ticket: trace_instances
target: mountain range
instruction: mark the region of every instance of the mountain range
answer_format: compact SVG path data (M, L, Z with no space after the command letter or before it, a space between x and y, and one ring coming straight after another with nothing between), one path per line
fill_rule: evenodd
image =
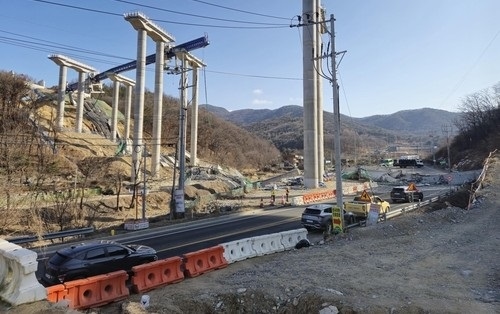
M443 127L453 125L454 121L460 118L460 113L451 112L439 109L423 108L421 109L404 110L391 114L370 116L362 118L354 118L341 114L340 118L341 124L341 135L343 150L359 150L360 146L372 151L380 150L382 146L401 145L413 146L418 145L423 146L435 145L448 135L443 133ZM303 146L303 107L294 105L284 106L277 109L245 109L230 111L224 108L210 105L202 105L201 108L254 134L270 141L280 150L301 150ZM324 111L324 129L325 151L329 143L333 143L334 117L333 113Z

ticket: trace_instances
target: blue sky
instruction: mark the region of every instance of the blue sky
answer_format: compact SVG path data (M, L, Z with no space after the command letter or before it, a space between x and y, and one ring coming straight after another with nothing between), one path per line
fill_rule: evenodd
M58 83L58 67L48 58L48 54L63 54L95 68L100 72L135 59L137 36L131 25L123 19L123 14L140 11L173 36L178 45L207 34L211 45L191 52L207 64L206 70L201 73L199 101L231 110L242 109L274 109L287 105L302 105L302 28L288 27L302 11L302 0L244 1L214 0L133 0L129 1L101 0L78 1L74 0L0 0L2 10L0 14L0 69L28 75L37 80L45 80L47 87ZM339 66L340 100L341 113L354 117L361 117L427 107L457 111L463 97L492 86L500 81L500 0L423 0L415 1L393 0L322 0L328 15L335 14L336 51L348 50ZM165 75L164 90L166 94L178 97L179 76ZM331 86L324 81L324 110L333 111ZM149 66L147 74L148 89L153 90L154 66ZM155 53L155 44L148 40L147 54ZM76 81L77 73L68 69L68 81ZM135 71L121 73L135 80Z

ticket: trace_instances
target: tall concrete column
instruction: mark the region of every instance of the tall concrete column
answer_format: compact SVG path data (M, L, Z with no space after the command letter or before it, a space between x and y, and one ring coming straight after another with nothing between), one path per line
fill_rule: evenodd
M319 180L318 171L318 152L317 119L316 96L317 92L316 85L316 76L313 57L313 49L316 48L316 27L312 22L316 21L315 16L316 4L316 0L303 0L303 20L305 24L303 34L303 94L304 128L304 184L306 188L317 188Z
M67 72L67 67L63 65L60 65L59 72L59 78L58 103L56 121L56 127L58 130L62 130L64 126L63 123L64 119L65 101L66 88Z
M162 117L163 95L163 87L164 59L164 53L165 43L159 40L156 44L155 76L155 89L154 100L153 119L152 150L151 173L153 177L157 177L160 169L161 141Z
M315 71L316 76L315 76L317 92L316 91L317 107L317 121L318 147L317 151L318 157L318 172L319 180L322 181L324 180L323 175L325 174L324 163L324 128L323 105L323 86L322 81L323 79L320 74L319 71L322 67L321 51L322 37L322 28L325 26L322 24L316 24L316 46L315 50L316 60L315 58L317 72ZM321 0L317 0L316 12L322 12ZM323 14L320 14L319 20L324 20Z
M134 132L132 162L132 172L131 177L133 182L135 182L135 177L139 170L139 159L144 148L143 145L143 120L144 102L145 80L146 39L146 36L150 36L155 42L170 42L174 41L174 38L152 22L145 16L141 13L133 12L135 13L126 14L125 19L138 31L137 50L136 85L134 116ZM162 58L157 53L155 58ZM160 55L163 55L164 51L160 51Z
M132 94L132 90L135 84L133 85L127 85L126 88L125 109L125 132L124 137L126 140L130 138L130 122L131 114Z
M106 74L110 80L114 81L113 94L113 101L112 124L112 133L117 134L117 118L118 114L119 92L120 84L124 84L126 88L125 109L125 129L124 138L128 139L130 135L130 121L131 111L132 91L132 87L135 86L135 81L121 75L111 72L106 73ZM116 139L116 135L112 140L115 141Z
M78 132L78 123L80 123L80 132L81 130L81 124L83 112L83 95L84 77L84 73L96 72L94 71L96 70L91 67L61 55L51 55L48 57L60 67L59 74L58 106L56 120L56 128L59 130L63 130L66 88L67 72L67 67L75 70L79 72L78 92L79 90L76 118L76 127Z
M131 178L132 182L135 182L140 170L139 160L140 160L143 147L143 121L144 103L145 81L145 73L146 43L147 35L144 29L138 29L137 46L137 55L136 78L135 92L134 111L134 125L133 140L132 163L132 167Z
M112 142L116 142L117 124L118 108L119 102L119 98L120 82L116 80L113 83L113 92L112 107L111 128L111 132L110 139Z
M198 67L193 67L192 87L193 85L192 94L191 119L191 134L190 143L191 165L193 166L198 166L197 155L197 141L198 119L198 74L199 70Z
M84 81L85 77L85 73L80 71L79 70L78 89L78 96L76 112L76 117L75 130L77 133L81 133L82 131L83 118L84 100L84 89L85 83Z

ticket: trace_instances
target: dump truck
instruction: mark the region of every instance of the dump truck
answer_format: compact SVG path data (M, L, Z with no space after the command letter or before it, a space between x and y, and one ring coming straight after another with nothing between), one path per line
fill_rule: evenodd
M352 201L344 203L344 207L345 211L354 215L359 218L367 218L369 212L372 205L379 207L379 217L385 220L385 216L388 211L390 211L390 204L386 201L377 196L370 195L365 189L360 196L356 196Z

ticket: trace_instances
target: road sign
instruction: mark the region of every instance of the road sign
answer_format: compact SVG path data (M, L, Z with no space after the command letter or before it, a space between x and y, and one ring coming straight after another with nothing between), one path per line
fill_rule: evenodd
M377 223L381 206L377 204L371 204L370 206L370 210L369 210L366 224L369 225L373 225Z
M332 217L333 217L332 221L333 225L333 229L335 233L342 233L343 231L342 220L341 213L341 209L338 207L333 207Z

